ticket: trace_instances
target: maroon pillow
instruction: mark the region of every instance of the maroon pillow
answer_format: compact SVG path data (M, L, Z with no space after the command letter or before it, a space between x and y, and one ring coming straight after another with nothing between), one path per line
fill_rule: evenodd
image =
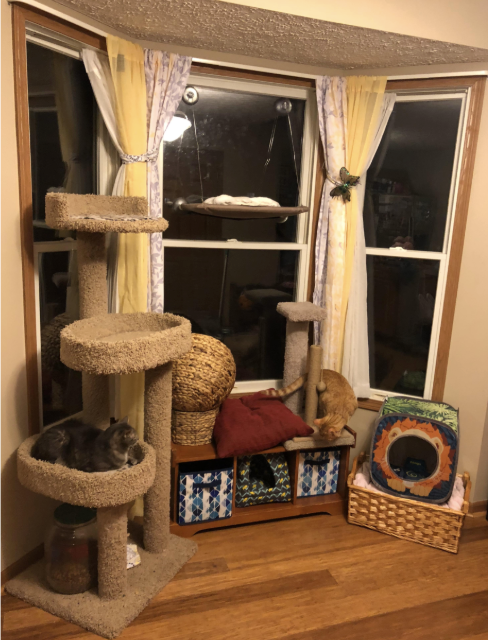
M214 427L214 437L218 454L221 458L253 453L268 449L294 437L311 435L314 431L300 417L292 413L279 399L266 396L259 393L235 399L228 399L224 401Z

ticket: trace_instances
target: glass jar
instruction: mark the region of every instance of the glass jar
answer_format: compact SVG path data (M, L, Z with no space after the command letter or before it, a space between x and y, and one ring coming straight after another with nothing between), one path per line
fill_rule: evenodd
M54 521L48 533L45 544L46 574L47 582L54 591L64 594L73 594L85 592L96 584L97 578L97 543L96 510L62 503L54 512Z

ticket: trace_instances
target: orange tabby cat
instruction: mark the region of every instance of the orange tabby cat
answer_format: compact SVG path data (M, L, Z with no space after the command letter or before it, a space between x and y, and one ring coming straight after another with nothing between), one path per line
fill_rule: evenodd
M319 393L319 414L324 416L313 421L318 428L321 435L324 439L331 441L339 437L343 428L357 408L357 400L351 387L343 375L331 370L321 370L321 382L316 386ZM275 397L286 397L304 385L307 378L307 373L283 389L277 390L267 390L262 393Z

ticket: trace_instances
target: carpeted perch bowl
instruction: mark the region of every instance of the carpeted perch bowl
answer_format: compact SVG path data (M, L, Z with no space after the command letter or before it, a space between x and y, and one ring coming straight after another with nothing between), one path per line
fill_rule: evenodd
M207 335L192 334L192 349L185 355L173 363L172 438L173 442L184 445L200 445L210 443L212 439L213 428L222 403L229 395L235 383L236 367L231 351L220 341Z

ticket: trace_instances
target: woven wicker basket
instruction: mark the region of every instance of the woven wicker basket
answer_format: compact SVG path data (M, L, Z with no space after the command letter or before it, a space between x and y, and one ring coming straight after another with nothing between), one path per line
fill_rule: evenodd
M353 485L353 481L358 467L368 457L362 452L354 461L352 470L348 477L347 485L349 489L348 510L348 522L372 529L403 539L448 551L452 553L457 553L461 531L469 505L469 497L471 485L468 472L462 476L465 492L463 507L462 511L451 510L435 505L427 504L385 494L381 494Z
M192 334L192 350L173 364L173 384L172 441L178 444L189 445L199 445L211 442L213 429L221 404L229 395L235 383L236 368L234 359L229 349L220 341L209 336L198 334Z
M202 412L188 412L172 411L172 439L176 444L196 446L210 443L212 439L213 429L220 407Z

